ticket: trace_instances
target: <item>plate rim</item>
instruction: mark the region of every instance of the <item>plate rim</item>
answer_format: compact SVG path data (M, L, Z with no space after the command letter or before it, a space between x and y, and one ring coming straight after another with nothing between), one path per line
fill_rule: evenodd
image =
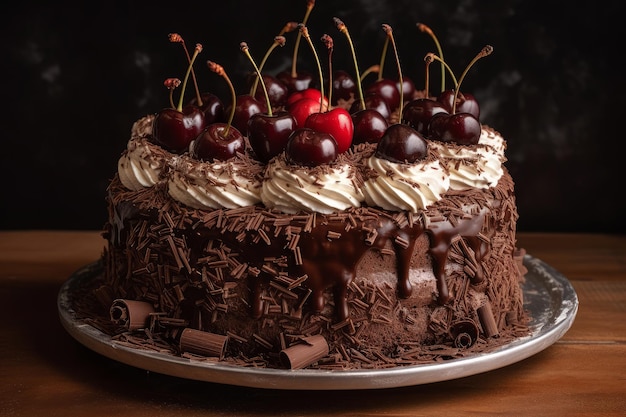
M556 317L555 322L543 321L531 323L531 335L516 339L490 352L473 354L466 357L429 364L421 364L379 369L330 370L304 369L295 370L247 367L211 361L202 361L115 344L110 336L87 323L75 318L71 310L69 296L72 285L98 266L99 261L88 264L74 272L62 285L57 296L57 307L60 320L65 330L79 343L101 355L133 367L180 378L255 388L295 390L353 390L391 388L426 384L460 378L486 372L507 366L532 356L552 345L569 330L577 314L579 301L576 292L568 279L548 264L526 253L523 262L529 271L526 280L535 275L551 292L560 292L561 301L549 318ZM528 294L523 287L525 301Z

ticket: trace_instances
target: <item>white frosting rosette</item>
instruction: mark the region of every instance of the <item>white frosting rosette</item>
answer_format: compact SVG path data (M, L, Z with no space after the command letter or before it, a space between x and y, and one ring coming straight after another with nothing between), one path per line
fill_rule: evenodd
M503 164L506 160L504 153L506 145L501 135L490 128L483 126L478 144L466 146L436 141L431 141L429 145L440 153L442 162L450 172L450 189L459 191L471 188L487 189L496 185L504 173Z
M261 192L261 200L266 207L276 209L284 213L294 214L301 211L328 214L345 210L351 207L360 207L364 197L359 185L361 181L359 174L353 165L339 161L333 164L314 167L292 166L286 162L284 155L272 159L267 166Z
M397 163L372 155L364 162L371 171L363 186L366 203L371 206L376 206L391 211L404 211L417 212L440 200L449 187L450 179L447 171L441 164L436 154L430 151L425 159L412 163Z
M126 151L121 156L118 161L118 172L120 180L125 187L131 190L136 191L156 185L160 180L163 173L167 170L167 166L172 155L168 152L155 145L150 143L146 138L140 137L136 137L128 142Z
M262 166L244 155L239 154L225 161L204 162L193 159L187 156L182 156L175 159L167 185L169 195L174 199L190 207L198 209L212 209L225 208L230 209L254 205L260 202Z

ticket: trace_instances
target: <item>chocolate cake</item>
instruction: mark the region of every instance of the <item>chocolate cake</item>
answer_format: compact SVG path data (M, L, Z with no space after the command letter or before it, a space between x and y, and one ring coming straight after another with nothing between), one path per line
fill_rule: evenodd
M107 244L102 260L105 270L77 307L94 322L118 342L163 350L199 360L203 358L239 366L338 370L405 366L447 360L494 349L529 333L521 288L524 273L523 250L516 249L516 209L514 183L504 164L506 142L496 130L481 124L474 138L451 139L438 122L423 131L404 113L401 98L380 137L356 142L350 129L349 146L340 152L342 139L323 123L294 124L285 139L286 144L270 155L259 148L252 115L242 132L229 121L204 123L184 147L176 146L164 136L164 114L149 115L136 122L108 190L109 220L103 233ZM219 136L235 150L218 159L200 151L208 136L213 144ZM338 110L337 117L355 116L351 106L359 99L357 93L324 112ZM269 103L268 117L293 119L288 105ZM224 76L222 67L209 63L214 72ZM211 125L217 123L220 134L211 136ZM471 125L479 117L463 113ZM430 96L421 91L411 101ZM444 114L452 117L460 114L451 109ZM235 140L227 140L233 133L241 133ZM330 154L320 149L330 143ZM185 115L192 110L172 110Z

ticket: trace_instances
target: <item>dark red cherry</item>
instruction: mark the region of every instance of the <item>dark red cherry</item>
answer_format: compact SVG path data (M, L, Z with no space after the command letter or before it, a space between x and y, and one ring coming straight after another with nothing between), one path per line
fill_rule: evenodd
M402 121L412 127L423 135L428 136L428 126L433 115L439 113L448 113L448 110L443 105L443 104L435 100L426 98L419 98L408 102L405 106L402 113Z
M389 119L391 115L391 112L385 100L378 94L370 93L364 96L365 108L375 110L379 112L384 118ZM363 109L360 100L355 100L351 106L349 111L351 114Z
M202 131L206 126L203 112L196 105L185 105L181 111L171 108L167 108L160 111L155 117L153 124L153 133L155 141L164 148L172 152L179 153L183 153L188 149L189 145Z
M352 76L348 72L341 70L337 70L333 72L332 89L332 105L337 105L338 101L341 100L348 101L353 98L357 95L357 86Z
M272 115L264 114L259 113L251 116L248 122L248 139L253 150L259 160L266 163L273 157L281 153L285 148L290 135L296 128L296 120L289 112L279 112Z
M313 130L309 128L299 128L294 131L289 138L285 152L288 162L293 164L313 167L318 165L331 163L337 158L338 152L337 142L330 134Z
M288 90L288 94L304 90L308 88L316 88L315 80L312 74L306 71L301 70L297 72L296 77L292 76L291 71L282 71L276 75L276 78L282 82L286 86Z
M263 82L266 87L270 103L273 108L282 107L286 105L288 94L288 90L282 81L270 75L264 74L263 77ZM255 99L262 103L265 103L266 98L260 83L259 83L256 89L255 96L254 94Z
M248 121L252 115L260 113L266 113L267 111L264 101L260 101L256 99L248 94L237 95L234 116L232 121L232 125L245 135L247 135L247 125ZM230 113L231 109L230 105L226 112Z
M365 94L377 94L381 96L386 103L390 110L394 110L399 106L400 100L400 94L397 85L396 81L389 79L383 79L385 78L377 80L365 90Z
M201 94L202 105L198 106L198 100L194 97L190 102L190 104L197 105L204 114L205 122L207 126L213 123L220 122L224 121L224 107L222 102L219 97L214 94L207 92Z
M404 102L407 102L413 99L416 91L415 83L409 78L403 75L402 91L403 97ZM396 87L400 92L400 84L399 80L396 80Z
M479 119L480 115L480 110L478 102L473 95L459 91L455 113L471 113L475 118ZM452 112L455 90L445 90L438 96L437 101L441 102L443 106L447 109L450 114Z
M410 126L403 124L392 124L386 131L379 141L375 155L379 158L385 159L397 163L413 163L426 157L428 150L427 140L418 132Z
M387 119L382 116L379 112L373 109L363 109L351 114L354 127L354 132L352 142L353 144L366 143L378 143L381 138L384 134L388 127Z
M439 113L433 116L429 125L429 138L433 140L456 143L462 145L470 145L477 144L480 138L481 132L481 125L477 118L469 113L457 113L453 114Z
M197 159L205 161L215 161L213 160L225 161L235 156L238 152L243 154L245 146L245 142L242 134L235 128L224 123L214 123L207 126L197 138L190 144L190 155ZM225 131L228 126L228 132Z

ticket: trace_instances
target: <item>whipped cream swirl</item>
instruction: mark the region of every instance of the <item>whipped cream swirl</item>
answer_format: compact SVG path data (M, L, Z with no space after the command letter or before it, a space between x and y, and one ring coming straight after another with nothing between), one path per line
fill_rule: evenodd
M399 211L404 210L412 212L417 212L440 200L449 187L450 179L448 172L441 164L436 153L429 149L429 154L425 159L411 164L405 163L396 163L372 155L365 162L370 171L369 177L364 184L365 202L371 206L377 206L390 211Z
M359 186L362 181L359 173L352 164L346 162L340 157L335 163L328 165L313 167L292 166L287 163L283 154L272 159L268 164L262 186L261 199L266 207L276 209L284 213L294 214L300 211L328 214L360 206L364 196Z
M167 163L171 156L168 152L157 146L151 143L144 137L135 136L133 139L129 140L126 151L121 156L118 161L118 172L120 180L125 187L131 190L136 191L156 185L167 170Z
M471 188L487 189L496 185L504 173L503 164L506 160L504 153L506 145L501 135L489 127L483 126L478 144L468 146L432 141L428 144L440 153L443 163L450 172L450 190L463 190Z
M187 156L182 156L174 159L172 172L168 180L168 192L171 197L180 202L193 208L200 209L236 208L255 205L261 201L260 194L263 165L239 153L238 155L226 161L216 161L211 163L198 161Z

